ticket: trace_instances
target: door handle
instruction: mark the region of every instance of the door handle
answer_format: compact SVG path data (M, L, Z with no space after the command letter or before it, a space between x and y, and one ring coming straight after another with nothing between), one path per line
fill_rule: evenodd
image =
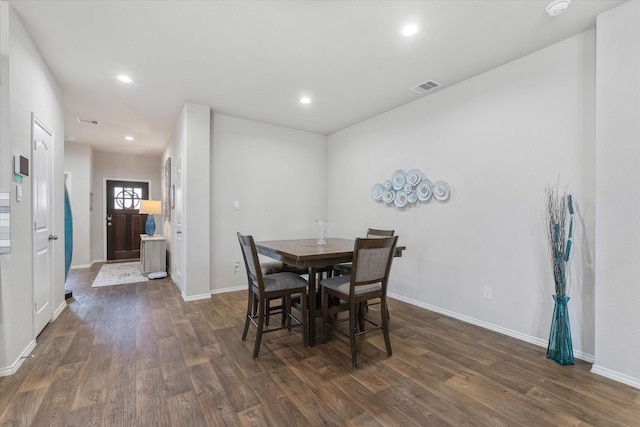
M182 234L182 231L176 231L176 234Z
M109 222L108 221L107 226L112 226L112 224L113 223Z
M57 240L58 238L58 236L56 235L49 235L48 238L49 241L53 240Z

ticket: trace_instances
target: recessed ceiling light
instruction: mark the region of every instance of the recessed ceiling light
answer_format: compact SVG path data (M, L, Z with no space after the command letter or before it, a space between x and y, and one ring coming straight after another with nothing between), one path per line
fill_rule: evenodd
M134 139L134 137L130 136L125 136L124 139L128 141L133 141Z
M406 24L402 29L402 34L407 37L415 35L418 31L418 26L415 24Z
M311 101L310 97L306 96L304 96L300 98L300 103L305 104L310 104L311 102Z
M556 16L566 11L571 1L572 0L553 0L546 8L546 12L551 16Z
M120 75L116 76L117 80L124 83L133 83L133 79L130 76L122 74L123 75Z

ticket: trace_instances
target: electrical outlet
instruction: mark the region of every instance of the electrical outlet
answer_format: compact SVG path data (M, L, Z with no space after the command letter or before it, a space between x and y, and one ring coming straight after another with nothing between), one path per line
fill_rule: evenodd
M484 298L488 300L492 300L492 288L490 287L486 287L485 285L484 290Z

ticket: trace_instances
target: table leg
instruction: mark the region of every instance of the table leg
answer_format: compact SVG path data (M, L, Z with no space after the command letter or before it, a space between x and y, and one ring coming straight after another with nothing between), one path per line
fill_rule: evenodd
M316 323L316 276L317 272L315 267L309 267L308 270L309 291L308 294L309 302L308 307L309 321L308 323L309 343L310 347L315 345Z

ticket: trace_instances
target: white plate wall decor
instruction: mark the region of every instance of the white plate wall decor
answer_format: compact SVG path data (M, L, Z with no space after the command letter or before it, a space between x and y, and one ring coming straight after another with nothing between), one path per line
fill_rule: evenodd
M436 200L444 202L448 200L450 195L450 189L448 183L443 180L438 180L434 183L425 177L423 173L417 169L411 169L407 172L401 169L394 171L391 178L379 183L374 184L371 191L372 198L378 202L383 203L391 207L395 206L400 209L429 202L432 197Z

